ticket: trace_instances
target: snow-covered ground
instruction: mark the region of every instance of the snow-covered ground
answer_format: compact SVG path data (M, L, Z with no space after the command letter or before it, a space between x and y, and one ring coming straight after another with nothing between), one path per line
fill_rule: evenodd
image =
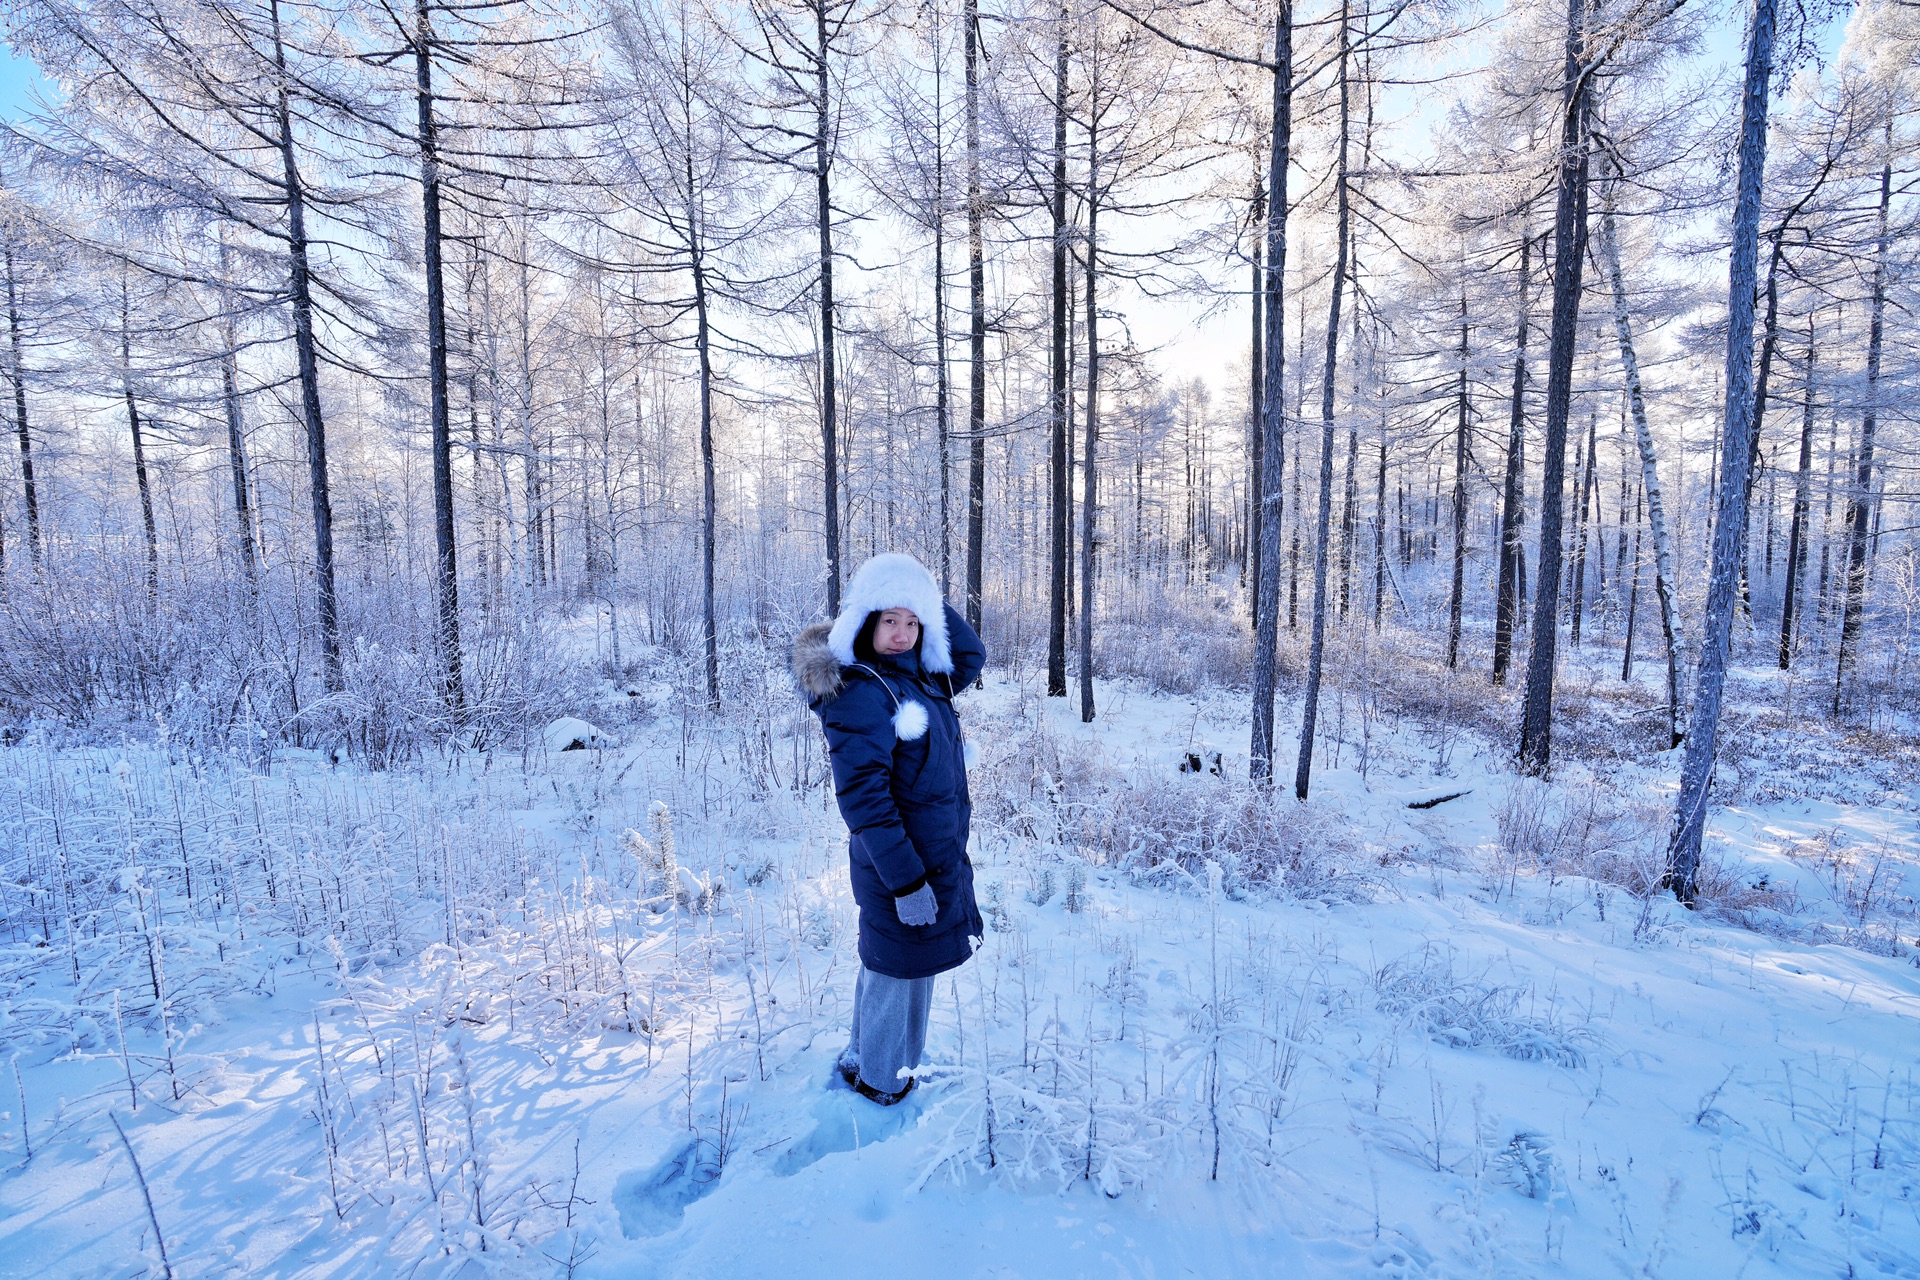
M977 743L975 860L992 929L975 961L940 982L924 1087L891 1112L829 1085L856 970L841 831L806 717L785 700L737 724L668 719L608 729L617 746L364 774L294 754L263 775L154 748L0 750L0 817L9 833L0 1041L11 1056L0 1157L0 1275L160 1275L160 1236L176 1276L542 1275L700 1277L1920 1276L1919 824L1911 743L1856 744L1757 713L1740 725L1712 827L1714 909L1688 914L1646 884L1659 853L1675 760L1567 759L1550 787L1514 779L1498 744L1406 716L1354 716L1303 808L1250 795L1239 704L1108 687L1095 725L999 672L962 709ZM1224 777L1179 772L1187 751L1222 751Z

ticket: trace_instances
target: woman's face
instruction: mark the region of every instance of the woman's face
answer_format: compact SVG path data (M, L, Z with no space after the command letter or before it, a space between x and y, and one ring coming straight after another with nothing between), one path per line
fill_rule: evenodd
M920 621L912 611L904 608L884 610L880 615L873 636L873 648L881 655L892 656L907 652L915 646L920 636Z

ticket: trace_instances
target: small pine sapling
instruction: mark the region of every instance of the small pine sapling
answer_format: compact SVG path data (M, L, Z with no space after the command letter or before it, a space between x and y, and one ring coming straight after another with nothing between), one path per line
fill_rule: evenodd
M1080 914L1086 907L1087 872L1084 865L1077 862L1069 869L1063 902L1063 909L1070 914Z

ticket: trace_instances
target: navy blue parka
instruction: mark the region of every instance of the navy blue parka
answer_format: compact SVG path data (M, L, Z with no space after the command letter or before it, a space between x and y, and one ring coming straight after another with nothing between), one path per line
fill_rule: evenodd
M950 671L929 670L923 656L928 636L906 654L840 661L828 648L825 624L805 631L795 646L795 671L825 729L839 809L849 829L852 891L859 909L859 953L862 964L873 972L900 979L930 977L966 962L984 928L974 892L972 865L967 853L971 810L962 731L953 704L954 694L977 679L985 664L984 646L962 616L942 601ZM911 926L900 921L895 903L924 884L931 887L939 909L933 925Z

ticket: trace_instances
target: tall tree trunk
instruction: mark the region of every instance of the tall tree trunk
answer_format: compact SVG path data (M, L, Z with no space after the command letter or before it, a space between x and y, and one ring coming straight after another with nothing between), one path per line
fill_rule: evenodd
M1632 678L1635 656L1637 605L1642 573L1641 544L1641 502L1636 494L1633 545L1633 574L1629 594L1620 680L1627 681ZM1622 546L1625 541L1624 529L1622 535Z
M1452 509L1453 554L1449 602L1447 665L1450 670L1457 667L1463 624L1465 548L1468 509L1466 481L1470 408L1467 364L1469 353L1469 332L1464 286L1460 298L1461 319L1457 355L1456 420Z
M951 597L951 382L948 351L945 239L946 183L946 154L943 62L936 61L934 84L937 128L933 176L932 224L934 259L933 303L936 371L936 422L940 501L939 516L939 572L943 598Z
M839 500L838 433L838 402L831 191L832 119L830 91L828 14L826 0L813 0L817 44L814 52L815 96L815 176L819 274L821 428L823 448L823 505L828 581L828 614L835 617L841 608L842 558Z
M241 558L244 578L250 596L258 593L258 574L247 468L244 447L245 438L242 403L238 389L236 339L229 322L221 361L222 395L227 433L227 454L235 507L235 536Z
M1823 628L1831 619L1831 561L1836 460L1838 456L1838 420L1836 415L1830 422L1828 449L1826 453L1821 531L1821 556L1816 595L1816 623Z
M1806 568L1814 425L1814 391L1816 348L1813 314L1809 313L1799 452L1785 571L1778 665L1781 670L1790 670L1794 649L1795 625L1802 579Z
M1836 663L1833 711L1838 716L1844 703L1848 670L1856 649L1863 616L1869 557L1869 533L1874 507L1873 468L1876 443L1878 396L1883 350L1891 184L1891 160L1882 163L1877 237L1870 297L1869 338L1866 371L1866 402L1859 445L1854 462L1854 475L1846 503L1847 556L1842 619ZM1892 123L1888 118L1885 145L1890 156L1892 145Z
M1260 534L1263 507L1264 393L1265 358L1264 353L1265 298L1262 245L1256 236L1251 249L1251 327L1249 373L1249 456L1246 546L1250 623L1257 634L1259 619L1259 586L1263 570L1263 540ZM1250 226L1258 229L1266 216L1266 189L1257 168L1250 217Z
M1287 624L1289 631L1297 630L1298 618L1300 547L1300 514L1302 507L1301 476L1303 472L1300 459L1300 442L1297 438L1294 443L1291 500L1293 519L1289 530Z
M1684 641L1677 607L1674 562L1654 444L1647 415L1621 264L1610 184L1602 211L1601 246L1610 282L1617 339L1641 467L1641 490L1644 498L1648 531L1653 544L1655 569L1654 587L1659 606L1667 667L1669 748L1679 745L1686 731L1680 676L1680 653Z
M1516 345L1510 400L1509 426L1502 485L1501 534L1497 575L1492 681L1496 685L1505 685L1511 659L1512 641L1520 614L1519 592L1520 561L1523 555L1524 497L1525 396L1530 313L1528 294L1531 280L1531 236L1523 227L1519 268L1519 294Z
M709 285L703 256L697 250L692 262L697 332L696 339L700 377L700 442L702 473L702 596L703 642L708 706L715 710L720 704L715 587L717 499L716 494L716 466L713 427L713 380ZM688 182L692 180L690 156L688 152Z
M1340 318L1350 251L1349 144L1348 9L1343 0L1339 36L1339 132L1336 178L1336 254L1331 281L1320 404L1321 424L1318 499L1314 554L1314 588L1309 655L1300 740L1294 783L1296 798L1304 802L1309 796L1319 695L1324 666L1327 617L1327 581L1333 469L1334 401Z
M1597 519L1596 484L1597 456L1597 414L1589 414L1589 432L1579 486L1579 500L1576 537L1575 567L1572 577L1572 597L1570 643L1576 649L1580 646L1586 601L1587 562L1591 527Z
M1385 523L1387 484L1387 418L1383 411L1378 442L1376 497L1373 521L1374 547L1374 573L1372 619L1376 630L1382 625L1388 577Z
M132 384L130 338L130 307L126 281L122 279L121 287L119 339L120 345L122 393L130 433L135 475L144 531L147 573L147 593L150 604L158 601L158 550L157 527L145 450L144 434Z
M1070 506L1069 459L1067 438L1068 256L1066 147L1067 143L1068 11L1062 7L1055 51L1052 188L1050 206L1051 230L1051 288L1050 401L1049 602L1047 644L1047 697L1066 697L1067 545Z
M1351 572L1353 560L1353 545L1357 529L1357 481L1358 429L1351 429L1347 432L1348 444L1345 462L1340 530L1338 577L1338 614L1343 620L1349 615L1351 594Z
M1263 259L1262 304L1266 324L1260 420L1262 443L1260 452L1259 573L1256 582L1256 617L1250 743L1250 774L1255 783L1270 784L1273 777L1275 695L1277 687L1277 637L1285 455L1284 348L1285 276L1289 206L1288 183L1291 149L1293 0L1279 0L1274 17L1274 43L1271 73L1271 119L1267 179L1268 205Z
M1743 98L1737 190L1729 268L1729 330L1726 350L1721 482L1717 498L1700 670L1682 766L1674 829L1668 852L1668 883L1681 902L1693 905L1716 749L1723 688L1730 643L1738 573L1746 545L1746 472L1751 454L1754 308L1760 209L1766 151L1770 80L1773 67L1776 0L1757 0L1748 46Z
M1544 776L1551 761L1551 728L1558 634L1557 624L1561 576L1566 442L1586 249L1589 159L1586 134L1590 89L1584 61L1586 0L1568 0L1564 66L1563 112L1556 207L1552 309L1549 342L1539 548L1518 760L1522 772Z
M317 347L314 328L308 234L305 222L305 187L297 163L291 116L289 83L279 17L279 0L270 0L275 62L280 81L276 95L276 122L287 208L291 303L309 478L309 494L313 526L317 604L321 634L325 689L335 694L344 687L335 576L332 517L324 417L320 401Z
M1100 422L1100 362L1098 314L1098 213L1101 206L1099 137L1099 60L1097 55L1089 59L1088 117L1088 168L1086 209L1087 219L1085 272L1085 331L1086 335L1084 428L1082 467L1083 491L1081 513L1078 637L1079 644L1081 721L1088 724L1095 718L1092 641L1096 579L1097 479L1097 446Z
M1766 304L1761 329L1761 350L1754 385L1754 403L1751 411L1753 424L1744 499L1744 503L1750 511L1753 491L1761 469L1761 442L1771 374L1778 338L1778 273L1783 254L1784 226L1773 235L1764 289ZM1739 603L1743 612L1751 613L1750 559L1752 549L1743 546L1739 585Z
M250 488L245 453L245 436L243 406L239 390L238 361L239 344L235 314L235 297L223 289L222 349L221 356L222 401L227 432L227 459L234 500L235 538L249 597L257 597L259 588ZM224 230L219 239L219 263L222 280L230 278L230 248Z
M969 427L968 535L966 578L966 618L978 630L983 626L985 477L986 337L984 266L984 211L981 181L979 97L980 18L978 0L966 0L964 15L965 128L966 132L970 331L969 338L970 374Z
M418 143L420 158L429 366L433 503L436 551L437 641L443 697L456 716L464 709L464 698L451 449L451 436L438 129L432 75L434 37L427 0L416 0L414 41Z
M13 396L14 424L20 459L20 471L30 553L36 573L41 566L43 557L38 496L33 460L26 385L26 370L17 281L17 267L11 233L9 228L4 250L11 364L9 372Z

